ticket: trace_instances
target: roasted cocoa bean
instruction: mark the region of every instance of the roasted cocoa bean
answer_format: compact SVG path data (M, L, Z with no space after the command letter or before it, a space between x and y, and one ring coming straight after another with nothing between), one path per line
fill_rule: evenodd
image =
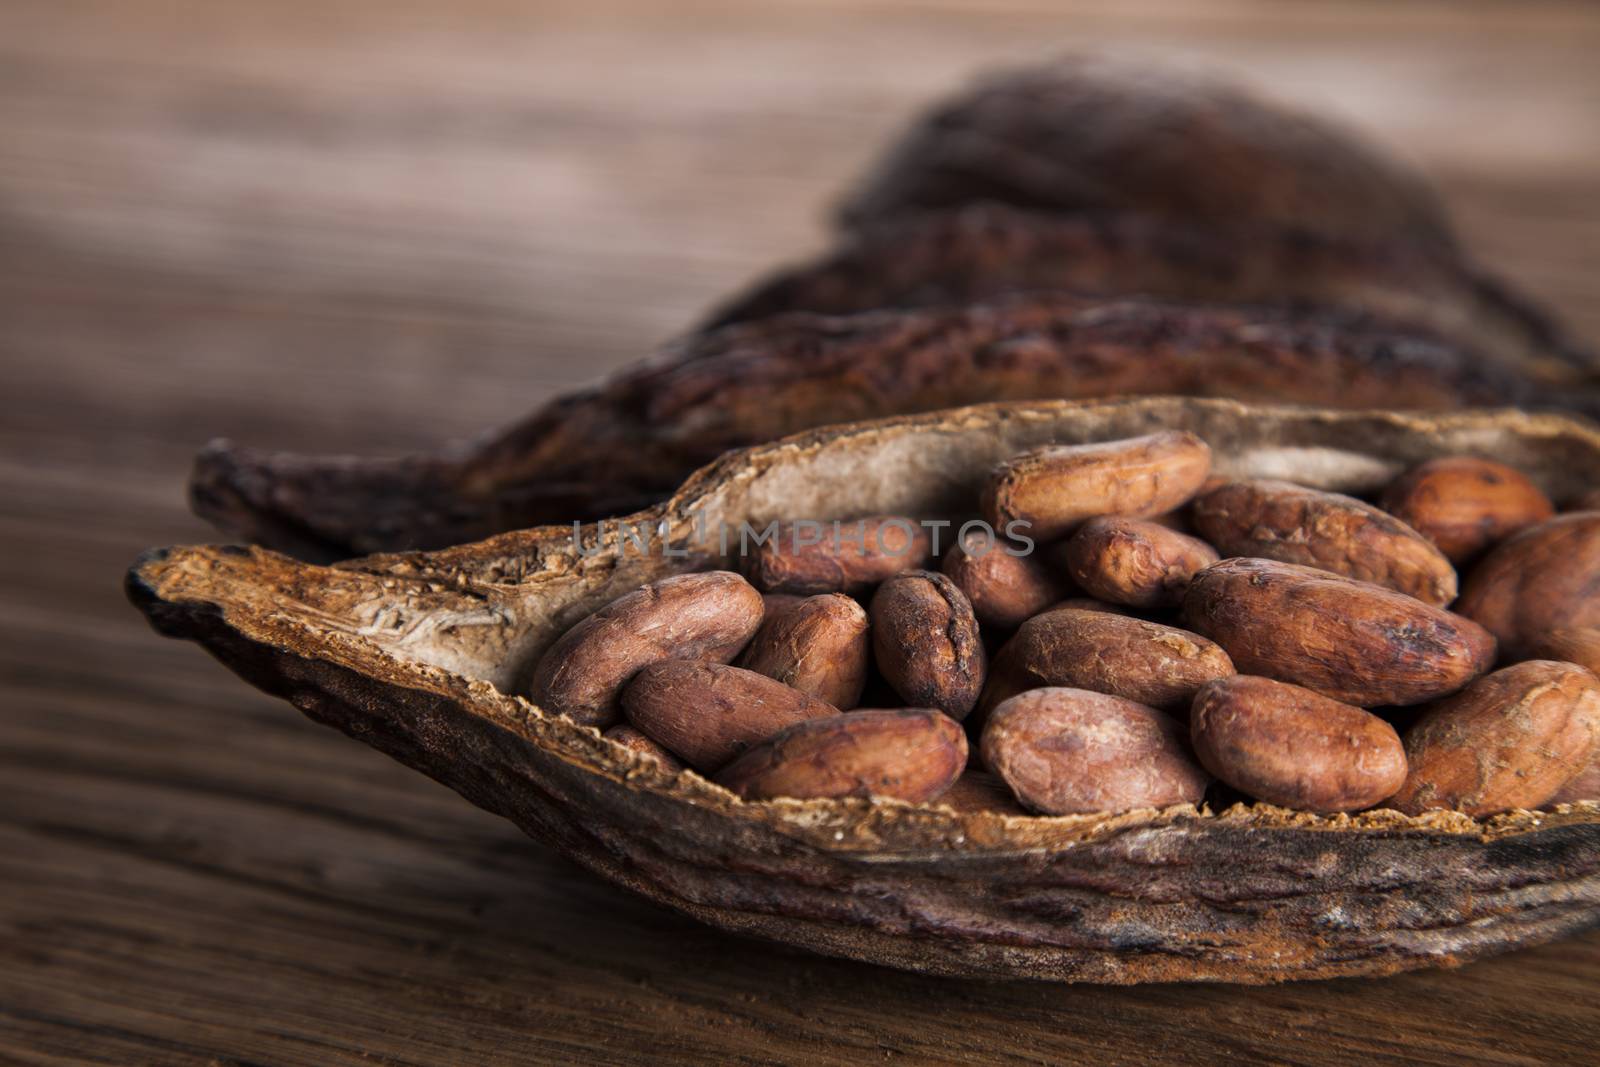
M1326 812L1356 811L1376 805L1399 790L1407 775L1406 752L1395 729L1376 715L1298 686L1257 676L1241 675L1209 682L1197 694L1190 714L1190 735L1198 761L1222 782L1256 799L1299 810Z
M1517 533L1492 549L1469 574L1456 610L1485 627L1500 640L1507 657L1522 658L1550 631L1600 627L1600 511L1568 513Z
M957 540L943 557L941 569L969 599L976 617L983 626L999 630L1009 630L1067 596L1070 587L1037 552L1023 552L1020 546L982 531L972 531Z
M1190 512L1197 531L1224 556L1255 557L1308 566L1389 587L1439 607L1456 597L1457 578L1451 563L1436 547L1397 518L1352 497L1314 490L1281 481L1261 480L1228 484L1197 499Z
M714 777L717 782L749 801L774 798L891 797L917 804L938 799L960 777L968 758L967 738L959 723L935 708L865 710L794 724L732 762Z
M711 772L795 722L840 714L837 708L754 672L727 665L671 660L652 664L640 670L623 691L621 702L629 723L698 770Z
M946 575L920 570L890 579L877 590L870 605L873 644L879 670L902 698L916 706L937 707L958 721L972 711L984 684L987 659L971 603Z
M751 579L762 591L806 595L860 592L895 575L924 567L932 558L931 535L917 520L900 516L880 516L834 523L808 522L780 522L769 539L765 540L752 558Z
M604 731L603 736L629 750L640 755L654 760L670 771L682 771L686 765L665 748L642 733L632 726L619 724Z
M1435 808L1483 816L1518 808L1535 808L1547 803L1600 756L1600 680L1581 666L1531 659L1484 676L1457 695L1433 705L1404 737L1411 771L1390 805L1412 816Z
M823 594L771 609L737 663L741 667L766 676L844 711L857 706L870 666L870 639L867 613L856 600L841 594Z
M1062 536L1086 520L1101 515L1148 517L1172 510L1192 498L1210 473L1211 451L1203 440L1186 431L1166 431L1137 438L1088 444L1045 446L1005 460L991 473L984 490L983 512L994 529L1010 534L1013 523L1026 523L1018 531L1042 542Z
M1235 672L1227 653L1211 641L1181 629L1102 610L1056 608L1028 620L997 654L980 706L985 713L1021 691L1046 687L1065 687L1106 693L1165 710L1186 708L1201 684Z
M1108 694L1071 688L1041 688L1022 693L999 704L988 718L980 741L984 764L1005 781L1025 807L1049 815L1121 811L1201 801L1210 778L1190 757L1184 744L1182 726L1171 717L1151 707Z
M1193 575L1218 560L1218 552L1203 541L1179 532L1157 522L1106 516L1089 520L1067 541L1065 550L1069 576L1086 592L1100 600L1143 608L1171 607L1180 602Z
M755 632L764 614L761 596L740 576L731 572L715 571L665 578L620 597L573 626L544 653L532 674L529 697L548 712L566 715L583 725L604 726L615 721L619 713L617 700L623 686L645 665L670 658L724 663L736 656Z
M1312 568L1270 560L1242 558L1223 560L1196 575L1183 602L1185 623L1223 647L1239 671L1301 685L1348 704L1365 707L1416 704L1454 692L1493 664L1495 638L1474 622L1388 588Z
M1436 545L1456 566L1466 562L1511 534L1552 517L1555 507L1543 491L1518 470L1496 461L1468 456L1438 457L1410 469L1385 490L1380 506Z

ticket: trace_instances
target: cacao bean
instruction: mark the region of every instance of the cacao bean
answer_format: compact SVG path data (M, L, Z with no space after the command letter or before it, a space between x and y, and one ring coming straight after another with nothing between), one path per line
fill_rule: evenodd
M1509 535L1550 518L1556 510L1547 495L1520 471L1495 461L1469 456L1449 456L1430 460L1407 471L1386 489L1380 505L1429 540L1454 564L1462 564Z
M1190 715L1191 739L1199 762L1222 782L1256 799L1293 809L1323 812L1358 811L1379 803L1399 790L1407 775L1406 752L1395 729L1376 715L1303 688L1261 677L1241 675L1209 682L1197 693Z
M919 570L890 579L877 589L870 606L873 645L879 669L901 698L918 706L937 707L956 720L964 719L976 703L983 686L987 659L971 603L946 575Z
M749 801L774 798L889 797L915 803L927 803L944 794L961 775L967 761L968 743L960 724L937 709L912 708L863 710L794 724L735 760L715 776L715 781Z
M1048 687L1065 687L1106 693L1166 710L1186 708L1201 684L1234 673L1228 655L1214 643L1188 631L1103 610L1056 608L1028 620L997 654L980 706L985 714L1020 691Z
M931 536L916 520L898 516L880 516L837 523L778 523L775 534L758 549L751 564L752 580L763 591L807 595L835 592L860 592L895 575L922 568L932 559Z
M1342 702L1363 707L1416 704L1454 692L1493 664L1496 643L1492 635L1472 621L1393 590L1313 568L1264 559L1228 558L1197 574L1182 604L1185 623L1223 647L1239 671L1300 685Z
M1469 574L1456 610L1485 627L1500 640L1508 657L1522 658L1549 631L1600 627L1600 511L1566 513L1515 534L1492 549Z
M854 708L859 701L870 665L870 643L867 613L856 600L841 594L823 594L773 608L769 605L767 614L737 665L763 675L842 710Z
M1210 779L1186 752L1181 724L1154 708L1108 694L1070 688L1042 688L1022 693L999 704L990 715L982 733L981 750L985 765L1006 782L1025 807L1050 815L1121 811L1199 802Z
M980 624L985 627L1001 630L1014 629L1027 619L1064 598L1068 592L1068 586L1037 553L1021 553L1018 545L974 530L959 539L943 557L940 568L967 597Z
M542 655L528 685L530 698L549 712L566 715L583 725L606 726L617 720L618 697L623 686L644 666L664 659L686 659L725 663L737 655L758 628L764 611L760 595L740 576L725 570L668 577L620 597L573 626Z
M643 667L623 691L621 702L629 723L698 770L709 773L793 723L840 713L834 707L757 673L728 665L669 660Z
M1531 659L1484 676L1458 694L1432 706L1404 737L1411 771L1390 805L1410 815L1436 809L1454 810L1478 817L1518 808L1536 808L1550 801L1563 787L1586 770L1600 753L1600 680L1580 666Z
M1171 607L1180 602L1193 575L1218 560L1218 552L1207 543L1155 522L1106 516L1088 520L1066 544L1068 574L1091 596L1110 602L1144 608Z
M1210 472L1211 450L1199 437L1185 431L1166 431L1137 438L1081 445L1057 445L1031 450L999 464L985 485L983 512L993 528L1009 533L1012 522L1026 523L1026 536L1042 541L1056 539L1090 518L1103 515L1138 517L1161 514L1190 500Z
M1197 529L1223 556L1247 556L1309 566L1389 587L1437 606L1448 604L1457 594L1457 578L1451 563L1435 546L1395 517L1351 497L1309 489L1286 482L1263 480L1228 484L1196 500L1190 513Z

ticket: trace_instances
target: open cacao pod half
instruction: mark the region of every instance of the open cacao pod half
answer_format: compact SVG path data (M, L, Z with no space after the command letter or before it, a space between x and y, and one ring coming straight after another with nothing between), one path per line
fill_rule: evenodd
M1424 415L1255 407L1218 399L1150 398L1083 403L996 404L818 430L725 456L696 474L669 500L631 518L656 532L648 552L616 525L530 529L435 553L376 556L320 568L258 548L209 546L152 551L129 572L128 593L161 632L198 641L249 682L435 778L606 878L714 926L841 956L938 974L1126 983L1189 979L1258 983L1446 965L1572 933L1600 920L1600 804L1589 802L1475 820L1462 814L1318 816L1261 805L1043 817L866 799L745 802L695 773L666 767L518 697L539 654L577 620L641 584L678 572L730 566L711 531L786 518L841 519L874 513L964 516L995 462L1040 443L1118 439L1164 428L1190 429L1210 443L1220 474L1280 478L1357 494L1376 490L1404 468L1438 454L1489 456L1524 470L1560 504L1573 500L1600 476L1600 431L1563 418L1507 411Z

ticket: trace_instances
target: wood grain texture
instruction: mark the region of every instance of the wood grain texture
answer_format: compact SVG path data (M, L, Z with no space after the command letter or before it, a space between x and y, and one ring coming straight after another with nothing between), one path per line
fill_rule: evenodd
M709 931L608 889L447 791L247 689L191 647L159 640L122 601L117 578L140 548L209 537L183 510L182 483L194 448L216 433L267 447L385 453L459 439L632 358L770 264L820 246L825 206L915 107L981 65L1087 46L1201 62L1356 123L1437 178L1471 245L1594 339L1600 330L1600 76L1593 67L1600 17L1579 5L1149 3L1118 13L1021 0L977 10L936 3L527 5L477 0L425 9L365 1L268 5L10 0L0 23L0 362L6 378L0 428L0 708L0 1058L29 1063L889 1062L1187 1062L1238 1057L1315 1065L1390 1056L1431 1063L1579 1063L1592 1055L1600 934L1443 973L1252 990L1170 987L1122 990L939 981L778 951Z

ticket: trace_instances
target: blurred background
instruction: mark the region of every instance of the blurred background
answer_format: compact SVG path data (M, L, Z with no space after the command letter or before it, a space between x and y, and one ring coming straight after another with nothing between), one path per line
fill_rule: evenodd
M548 396L638 358L757 273L822 246L831 202L912 114L983 68L1087 49L1217 69L1274 97L1343 119L1433 178L1478 257L1563 313L1591 342L1600 336L1600 9L1583 3L1373 2L817 0L767 2L279 0L268 5L194 0L0 0L0 589L0 944L0 1045L166 1062L254 1052L271 1061L493 1062L496 1048L621 1060L630 1034L656 1041L672 1019L668 1052L797 1049L820 1061L937 1052L941 1057L1119 1055L1119 1034L1146 1033L1137 1057L1231 1055L1252 1041L1371 1054L1425 1040L1444 1060L1561 1058L1537 1043L1580 1035L1558 983L1594 976L1600 941L1591 937L1449 974L1250 993L1249 1019L1235 992L975 988L758 950L610 892L459 798L246 688L189 646L160 641L120 599L118 577L141 548L213 536L184 510L183 484L194 450L216 434L264 447L377 454L430 448L515 418ZM1164 1046L1165 1026L1195 1028ZM1202 1035L1221 1018L1236 1035ZM1085 1026L1057 1025L1064 1006Z

